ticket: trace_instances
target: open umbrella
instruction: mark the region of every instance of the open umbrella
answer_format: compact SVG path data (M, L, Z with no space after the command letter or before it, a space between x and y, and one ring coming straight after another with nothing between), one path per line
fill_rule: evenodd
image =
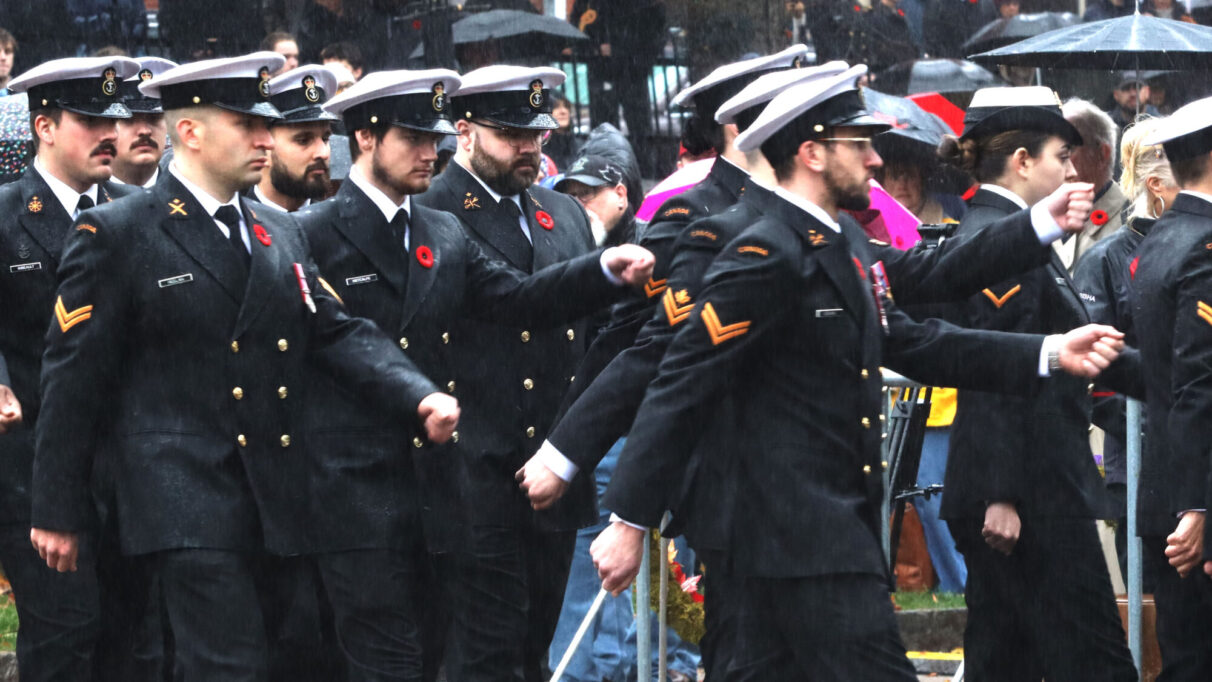
M587 36L568 22L555 17L516 10L496 9L469 15L452 24L453 40L456 45L480 42L500 39L561 40L586 40Z
M944 136L956 133L941 117L924 109L913 100L889 95L867 88L863 90L866 104L873 116L891 126L888 131L875 137L873 143L878 153L885 159L912 159L912 164L920 167L931 191L960 194L971 182L962 171L940 162L937 156L937 149Z
M985 87L1004 85L1004 81L992 72L973 62L955 59L920 59L895 65L877 74L872 83L884 92L901 95L929 92L947 93L972 92Z
M962 48L966 54L989 50L1007 45L1054 30L1081 23L1080 15L1068 12L1040 12L1021 14L1008 18L1000 18L984 26L963 43Z
M1103 70L1153 69L1176 70L1207 68L1212 66L1212 28L1195 24L1137 14L1062 28L971 57L980 63L1043 68Z

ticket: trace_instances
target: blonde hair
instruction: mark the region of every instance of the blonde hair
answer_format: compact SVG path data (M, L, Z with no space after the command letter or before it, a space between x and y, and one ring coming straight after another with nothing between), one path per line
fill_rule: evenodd
M1162 126L1164 119L1151 117L1139 119L1124 131L1120 147L1122 170L1120 186L1132 205L1130 217L1150 217L1152 208L1153 196L1148 190L1146 182L1149 177L1156 177L1168 186L1176 186L1169 162L1161 145L1145 145L1144 140Z

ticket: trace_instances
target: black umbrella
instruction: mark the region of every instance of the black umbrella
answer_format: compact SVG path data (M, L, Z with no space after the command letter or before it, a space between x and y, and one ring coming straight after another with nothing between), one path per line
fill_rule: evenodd
M1051 31L1080 23L1081 16L1068 12L1041 12L1021 14L1008 18L1000 18L985 25L963 43L962 48L965 54L989 50L1007 45Z
M568 22L549 15L543 15L517 10L497 9L474 14L461 19L452 24L453 40L455 45L483 42L492 40L507 39L547 41L554 40L586 40L587 36Z
M1178 70L1212 67L1212 28L1184 22L1136 14L1062 28L1004 47L973 56L973 60L983 63L1042 68L1102 70L1153 69Z
M1005 85L1004 81L992 72L977 64L967 61L955 59L921 59L895 65L877 74L872 84L886 92L901 95L931 92L946 93L971 92L986 87Z
M922 168L924 177L932 190L953 193L962 193L970 183L969 179L959 170L940 162L936 151L944 136L955 132L937 115L926 111L911 100L864 88L863 93L867 107L877 119L891 126L888 131L875 137L873 143L878 153L886 159L907 159Z

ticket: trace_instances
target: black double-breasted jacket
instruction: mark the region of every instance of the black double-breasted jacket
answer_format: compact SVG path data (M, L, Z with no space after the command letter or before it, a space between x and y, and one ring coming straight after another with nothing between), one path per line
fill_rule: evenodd
M616 300L624 290L610 283L601 271L599 250L542 268L530 276L500 260L490 258L450 213L411 204L408 249L396 241L384 214L354 183L345 183L335 197L296 214L311 244L317 264L352 315L369 319L390 335L421 370L444 390L462 400L465 393L491 392L495 386L476 386L487 378L461 372L456 358L460 352L477 352L454 327L460 319L469 318L505 324L524 324L533 336L575 320ZM421 509L430 550L449 551L465 539L466 511L479 502L459 496L469 477L465 461L466 435L475 431L476 409L465 410L457 441L439 446L413 434L388 411L363 401L323 374L315 376L306 406L311 499L314 507L317 548L328 551L351 548L414 546L417 509Z
M88 484L98 450L109 455L121 550L130 554L198 547L243 551L299 552L307 549L305 466L299 445L302 386L307 369L318 366L404 424L417 428L417 404L437 389L372 322L348 316L317 275L305 235L291 216L241 199L251 244L250 264L246 273L233 247L195 197L171 174L152 189L83 213L72 229L63 254L42 374L43 406L38 425L33 491L33 526L59 530L78 530L88 514Z

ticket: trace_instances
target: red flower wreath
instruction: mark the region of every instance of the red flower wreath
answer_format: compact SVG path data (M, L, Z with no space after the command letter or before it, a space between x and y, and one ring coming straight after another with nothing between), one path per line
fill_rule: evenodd
M423 245L416 248L416 258L421 265L426 268L431 268L434 263L434 255L432 251L429 247Z
M1095 210L1090 214L1090 219L1093 224L1097 226L1101 226L1105 224L1109 221L1109 216L1106 211L1100 210Z
M538 223L545 229L552 230L554 226L554 222L551 216L546 212L541 210L536 212L535 216Z
M253 229L256 237L264 246L270 246L272 242L271 236L261 224L254 224Z

